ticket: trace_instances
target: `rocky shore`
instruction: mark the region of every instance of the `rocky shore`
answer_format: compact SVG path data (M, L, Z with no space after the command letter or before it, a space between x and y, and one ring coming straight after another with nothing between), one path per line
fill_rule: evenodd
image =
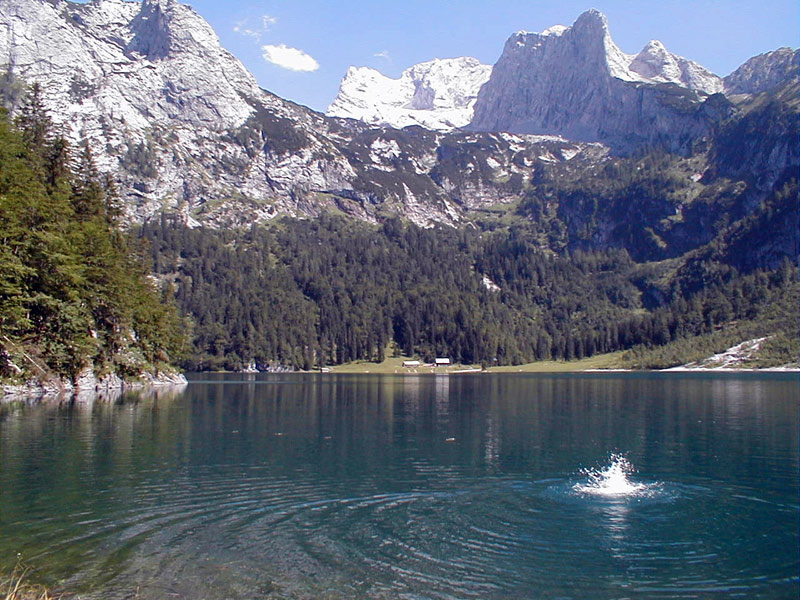
M88 395L96 395L112 397L127 389L135 389L147 387L156 387L186 385L187 381L184 375L178 372L143 372L136 380L124 380L113 373L99 379L91 369L87 368L73 381L56 378L45 379L34 377L21 384L8 384L0 386L0 402L8 401L68 397Z

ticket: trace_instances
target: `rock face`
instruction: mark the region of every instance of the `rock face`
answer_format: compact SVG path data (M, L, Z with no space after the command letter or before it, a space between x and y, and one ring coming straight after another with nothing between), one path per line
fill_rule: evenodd
M356 118L370 124L400 128L412 125L418 125L434 130L446 131L467 125L471 120L479 89L489 78L492 68L471 57L435 60L418 64L404 71L399 79L390 78L373 69L351 67L342 81L337 96L326 112L328 116Z
M74 381L62 379L34 377L19 385L0 385L0 402L20 400L27 401L47 398L76 399L115 399L125 389L170 387L180 390L188 384L186 377L179 372L143 372L137 381L124 381L116 375L112 374L99 378L93 373L91 368L85 368Z
M794 50L784 47L777 50L756 56L750 59L724 79L725 94L758 94L771 89L791 78L797 78L800 67L800 50Z
M672 83L682 87L708 94L714 94L723 91L723 81L704 67L688 59L669 53L661 41L651 40L642 50L628 65L628 70L640 76L640 82L645 83Z
M73 134L92 137L109 128L139 134L161 124L220 129L239 125L254 111L246 99L262 94L255 81L238 60L221 48L214 32L192 9L173 0L146 0L142 3L117 0L95 0L87 5L39 0L11 0L0 5L0 18L7 27L0 27L0 50L16 74L30 81L42 81L51 104L61 101L69 116L59 116L66 122L75 123Z
M41 82L46 102L75 144L84 139L93 143L101 170L123 170L121 185L131 217L146 218L161 208L164 201L177 207L190 197L202 197L206 186L200 174L185 167L221 150L217 145L220 131L240 126L254 111L250 100L264 95L240 62L221 47L212 28L189 7L170 0L146 0L142 3L119 0L94 0L86 5L42 0L8 0L0 4L0 56L8 57L12 73L30 83ZM140 164L129 164L138 153Z
M651 42L635 57L623 53L611 39L606 18L594 9L579 16L572 27L557 26L540 33L519 32L509 39L489 81L481 88L470 128L481 131L504 131L539 134L558 133L572 139L607 142L623 153L644 145L657 144L672 150L686 151L692 140L704 134L708 127L702 106L705 98L722 90L722 80L697 64L669 53L660 42Z
M174 0L92 0L85 5L59 0L0 0L0 54L10 72L0 79L0 92L13 109L15 79L42 85L45 104L73 143L89 142L102 171L114 173L128 222L143 222L163 212L180 215L186 222L218 227L244 226L280 215L313 216L332 209L372 223L397 214L423 226L469 221L489 205L515 203L533 194L549 172L586 173L605 168L611 143L618 152L652 143L686 152L715 124L733 114L732 105L718 92L722 81L695 64L667 53L660 44L651 43L636 57L623 54L611 41L604 17L593 10L581 16L571 28L556 27L540 34L518 34L509 39L503 56L478 95L472 126L481 129L520 132L436 131L415 126L395 129L348 119L327 117L263 91L242 64L222 47L210 26L189 7ZM761 102L742 101L736 108L748 117L730 119L720 133L712 129L713 168L707 173L748 179L757 164L764 174L753 189L765 192L796 162L796 95L787 87L773 109ZM461 123L488 68L470 59L419 64L390 85L374 75L379 84L404 88L399 114L412 114L429 127ZM708 158L702 155L692 169L692 176L708 169ZM738 160L745 133L747 161Z
M333 209L373 222L388 214L401 214L419 225L459 222L469 208L511 199L540 156L570 157L603 154L603 148L558 139L472 134L451 139L416 127L404 132L370 126L357 121L328 118L263 91L239 61L222 48L210 26L188 6L172 0L93 0L86 4L46 0L3 0L0 4L0 56L7 57L12 77L42 84L47 107L75 144L87 140L93 147L101 170L115 173L128 221L142 222L164 211L181 214L188 223L200 222L217 227L246 225L283 214L302 216ZM415 87L410 100L419 114L448 102L468 111L475 86L454 81L456 70L486 77L486 68L472 61L437 61L411 70L408 77ZM459 139L469 140L468 150L457 155L470 172L461 174L448 149ZM498 153L489 161L488 146Z

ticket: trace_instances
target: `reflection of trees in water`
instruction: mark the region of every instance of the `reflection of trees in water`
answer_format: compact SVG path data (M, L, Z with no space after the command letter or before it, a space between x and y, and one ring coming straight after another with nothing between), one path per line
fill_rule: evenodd
M442 426L446 425L449 420L450 386L450 375L434 375L435 387L434 395L435 401L437 422Z
M501 446L500 433L493 414L490 410L486 416L486 430L484 448L484 459L487 467L494 471L500 469L500 454Z

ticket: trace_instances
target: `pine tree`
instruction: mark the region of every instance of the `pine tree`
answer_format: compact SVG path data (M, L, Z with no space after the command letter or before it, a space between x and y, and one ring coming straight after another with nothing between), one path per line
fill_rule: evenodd
M72 199L75 212L79 219L86 220L100 216L105 213L105 203L106 197L89 142L84 140L76 167L72 193Z
M41 86L36 82L31 87L29 92L26 96L15 124L21 132L24 145L30 154L31 162L35 169L41 170L45 162L53 129L53 124L44 106Z

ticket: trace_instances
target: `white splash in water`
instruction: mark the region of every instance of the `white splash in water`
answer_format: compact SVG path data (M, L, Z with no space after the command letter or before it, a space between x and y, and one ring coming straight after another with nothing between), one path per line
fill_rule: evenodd
M603 469L588 469L582 470L582 474L586 475L587 481L575 484L572 489L576 492L613 498L639 496L648 492L648 485L631 481L628 476L634 472L633 465L622 455L613 453L610 457L611 463Z

